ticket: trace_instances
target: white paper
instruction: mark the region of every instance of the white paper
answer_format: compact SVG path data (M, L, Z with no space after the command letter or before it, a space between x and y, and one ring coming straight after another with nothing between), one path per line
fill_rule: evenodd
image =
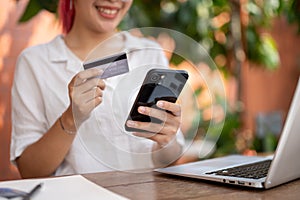
M43 183L42 187L30 200L103 200L125 200L128 198L123 197L108 190L88 180L80 175L72 175L74 176L57 177L53 178L37 179L27 179L10 181L6 181L0 182L0 187L7 187L17 189L28 192L38 184Z

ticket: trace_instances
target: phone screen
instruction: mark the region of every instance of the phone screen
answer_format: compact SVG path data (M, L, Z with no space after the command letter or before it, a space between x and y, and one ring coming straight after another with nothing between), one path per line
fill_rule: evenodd
M161 123L162 121L156 118L151 117L138 113L138 106L145 106L154 108L159 109L156 104L159 100L163 100L175 103L183 88L188 78L187 72L183 70L159 69L151 69L147 74L138 94L132 108L130 112L127 120L128 120L157 123ZM127 127L125 122L125 129L128 131L138 131L142 132L144 130L139 130L131 128L132 127Z

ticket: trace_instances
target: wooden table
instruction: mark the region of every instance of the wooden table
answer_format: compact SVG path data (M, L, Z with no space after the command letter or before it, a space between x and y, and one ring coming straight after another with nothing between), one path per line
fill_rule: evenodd
M278 199L289 200L295 200L300 199L300 179L268 190L246 188L232 185L232 186L225 185L218 183L174 176L161 174L156 172L133 173L125 172L103 172L101 173L85 174L83 176L95 183L114 192L131 199L143 200L144 199L148 200L161 199L167 200L192 199L207 199L211 200L218 199L253 199L274 200Z

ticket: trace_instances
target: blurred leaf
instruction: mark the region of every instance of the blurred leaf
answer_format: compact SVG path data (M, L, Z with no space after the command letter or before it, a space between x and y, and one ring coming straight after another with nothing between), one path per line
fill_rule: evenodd
M43 8L40 3L39 0L30 0L26 7L24 12L19 20L19 22L25 22L29 20L43 9Z
M276 148L277 144L277 139L274 134L270 133L268 133L263 139L263 152L274 152Z
M267 133L265 137L261 138L257 137L256 136L253 142L252 147L253 148L258 152L274 152L276 148L278 142L278 138L273 134L271 133Z
M249 14L249 15L261 17L262 15L261 9L260 9L258 5L257 5L253 2L249 1L249 2L246 7Z
M260 65L266 66L264 67L271 70L274 70L278 68L280 62L280 58L277 49L276 44L272 37L269 35L259 35L255 29L254 27L248 27L246 32L248 40L247 41L247 50L248 58L252 61Z
M262 38L261 42L258 47L261 62L269 69L273 70L278 68L280 60L278 52L276 46L275 42L272 37L271 37L268 35L263 35Z
M295 23L298 27L298 34L300 34L300 1L298 0L290 0L286 2L284 9L284 13L286 14L287 18L290 23Z
M247 47L246 52L249 60L254 61L254 62L259 63L259 59L260 59L259 55L257 54L258 50L257 49L259 45L260 41L260 38L257 32L253 26L248 26L246 30L247 44L246 43Z
M241 123L239 116L237 113L227 113L226 115L225 122L223 127L222 132L218 140L217 141L217 146L216 151L213 156L214 157L218 157L223 155L232 154L238 153L235 147L236 139L235 133L239 127L240 127Z
M39 0L39 2L43 9L44 9L52 13L56 13L57 8L58 4L58 0Z
M224 7L228 6L228 0L213 0L213 5L219 7Z

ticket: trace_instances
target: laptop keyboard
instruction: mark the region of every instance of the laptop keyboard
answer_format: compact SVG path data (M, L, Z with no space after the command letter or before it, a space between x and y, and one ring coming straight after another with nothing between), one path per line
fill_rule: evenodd
M259 179L267 176L268 170L270 166L272 160L266 160L262 161L249 164L234 167L206 173L207 174L212 174L224 176L230 176L244 178Z

